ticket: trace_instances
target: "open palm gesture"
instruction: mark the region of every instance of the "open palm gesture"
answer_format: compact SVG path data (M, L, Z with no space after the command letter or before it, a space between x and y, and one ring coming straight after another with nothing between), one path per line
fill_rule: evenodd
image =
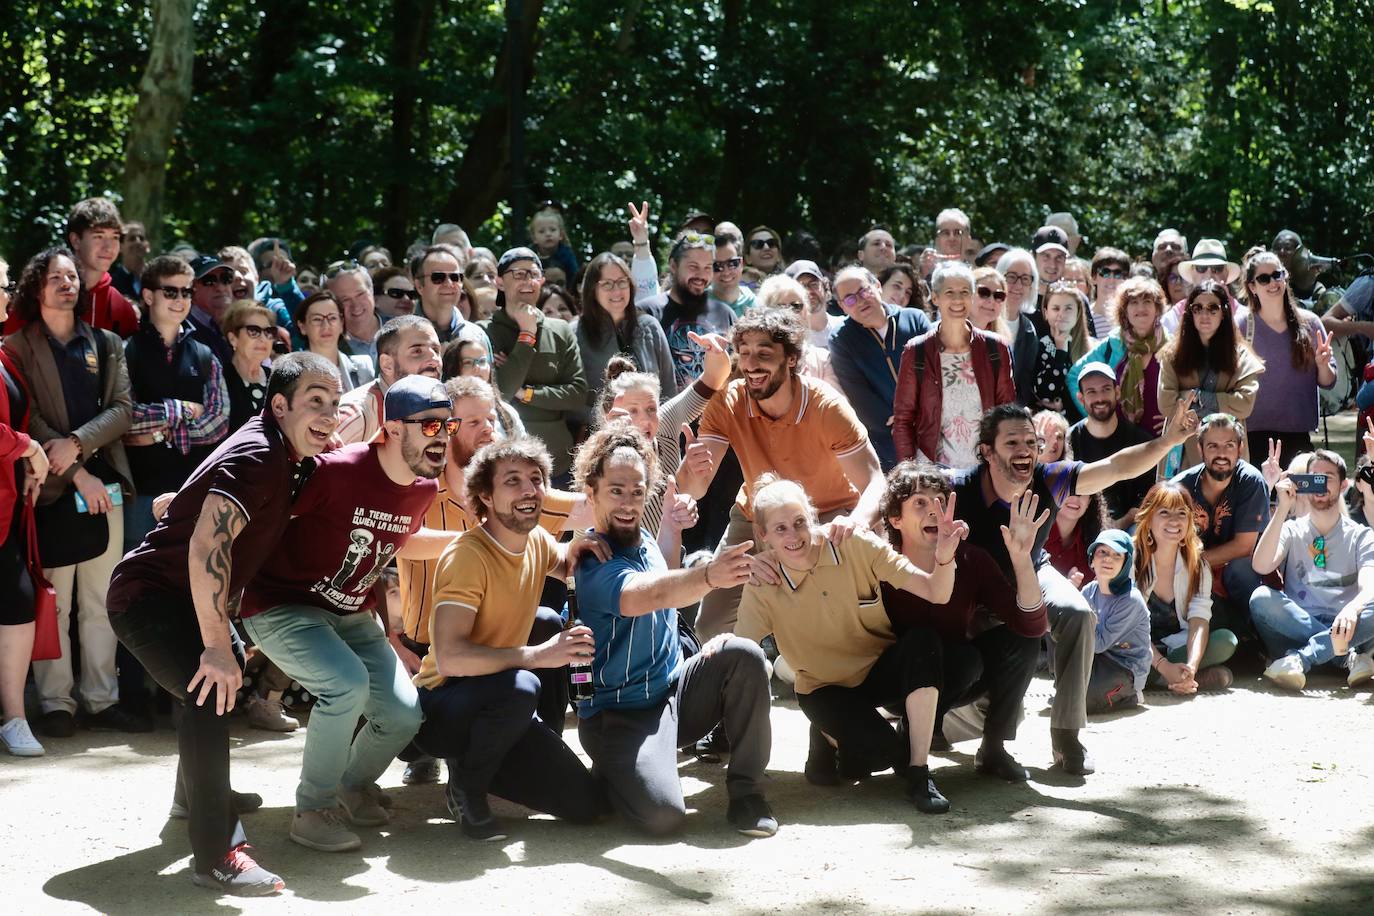
M1009 554L1014 557L1031 554L1037 534L1049 517L1048 508L1036 516L1038 505L1038 497L1029 487L1012 503L1009 524L1000 527L1001 533Z

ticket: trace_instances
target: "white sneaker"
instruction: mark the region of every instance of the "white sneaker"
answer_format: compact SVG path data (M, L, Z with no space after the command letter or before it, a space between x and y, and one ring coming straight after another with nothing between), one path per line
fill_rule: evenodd
M1362 685L1374 678L1374 650L1362 653L1352 652L1349 657L1349 671L1347 680L1348 686L1354 688Z
M1291 690L1300 690L1305 687L1306 675L1298 656L1290 654L1276 660L1267 667L1263 674L1277 685L1283 688Z
M23 757L35 757L45 755L45 748L37 741L25 718L17 717L5 722L0 728L0 742L11 755Z

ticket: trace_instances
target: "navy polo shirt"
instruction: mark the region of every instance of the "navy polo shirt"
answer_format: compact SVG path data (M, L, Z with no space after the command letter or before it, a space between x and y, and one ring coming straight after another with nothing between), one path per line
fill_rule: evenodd
M1010 523L1010 505L997 496L988 477L987 465L981 464L973 468L956 472L953 481L953 491L957 495L955 516L969 525L968 542L981 547L990 554L1010 581L1014 581L1014 572L1000 529ZM1077 477L1084 464L1077 461L1062 461L1047 464L1037 463L1033 471L1031 485L1038 498L1040 510L1048 510L1049 516L1037 533L1031 553L1037 570L1050 561L1043 547L1054 524L1058 509L1066 497L1075 494Z

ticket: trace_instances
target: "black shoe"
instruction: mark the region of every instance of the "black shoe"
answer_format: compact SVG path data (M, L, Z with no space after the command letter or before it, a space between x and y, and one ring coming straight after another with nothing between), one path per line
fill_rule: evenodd
M154 731L154 723L151 718L138 716L115 704L97 713L87 715L82 722L85 727L97 731L115 731L127 733L149 733Z
M809 747L808 756L804 769L805 779L814 786L832 786L840 784L837 751L827 740L819 727L813 723L810 727Z
M424 756L409 763L405 769L402 778L403 785L416 785L438 783L440 776L439 762L436 758Z
M932 735L930 750L937 753L946 753L952 750L952 744L944 734L941 727L937 724Z
M1078 729L1052 729L1051 733L1054 764L1060 767L1066 774L1078 776L1092 775L1095 771L1093 761L1084 747L1078 739Z
M54 710L40 716L34 723L38 732L45 737L60 738L72 737L75 732L75 718L72 713L62 710Z
M724 729L723 725L719 724L694 744L691 751L701 762L716 763L721 763L721 753L729 751L730 747L729 741Z
M947 813L950 809L950 803L939 791L929 773L929 768L925 766L908 766L904 775L907 783L906 796L922 813L933 814Z
M235 814L240 815L258 810L263 805L263 798L257 793L242 793L235 791L232 794L232 803ZM184 803L174 799L168 814L169 818L176 819L186 819L189 815L188 809Z
M771 837L778 832L778 823L764 797L757 793L730 800L727 813L727 821L739 832L750 837Z
M458 787L451 777L445 791L447 807L452 817L458 821L464 835L471 839L487 841L505 839L507 835L496 818L491 813L486 794L482 792L468 793Z
M1016 783L1029 781L1029 774L1026 768L1022 766L1002 747L991 749L981 746L975 757L975 771L982 774L1000 777L1006 781Z
M258 865L247 850L247 844L240 844L229 851L223 860L211 869L208 874L196 873L192 877L196 885L213 889L236 896L261 896L276 893L284 888L284 880Z

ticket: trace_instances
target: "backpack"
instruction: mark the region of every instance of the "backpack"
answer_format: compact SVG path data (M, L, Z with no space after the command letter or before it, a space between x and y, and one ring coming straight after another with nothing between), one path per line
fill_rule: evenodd
M988 347L989 357L994 379L995 380L999 370L1001 361L1000 350L996 345L996 341L988 341ZM925 362L924 346L916 347L914 368L916 377L921 378L923 374Z

